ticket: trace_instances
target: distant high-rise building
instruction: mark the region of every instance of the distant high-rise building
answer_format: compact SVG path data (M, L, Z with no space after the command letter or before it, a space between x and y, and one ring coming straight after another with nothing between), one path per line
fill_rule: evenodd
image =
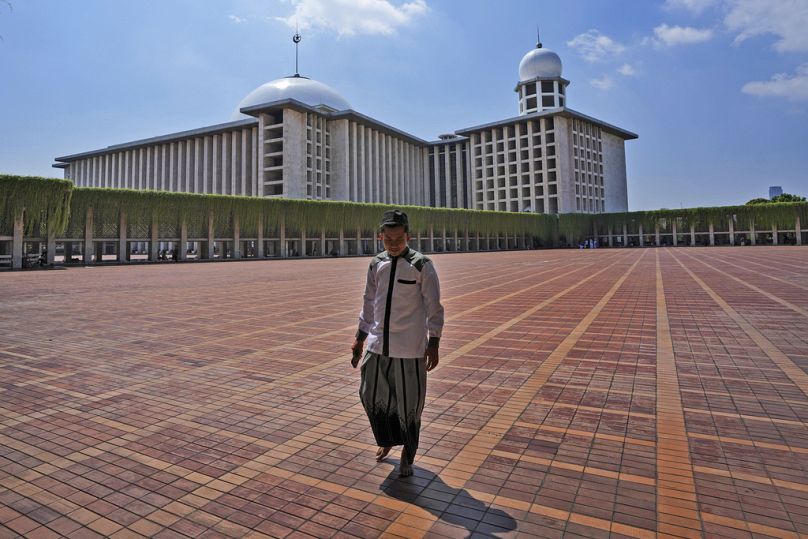
M251 196L318 199L539 213L592 213L628 211L625 142L637 138L636 134L568 108L567 80L563 78L560 56L538 44L521 59L517 86L518 116L458 130L429 142L355 111L341 95L326 85L298 74L266 83L247 95L236 108L230 122L56 158L56 165L78 186L144 189Z
M769 199L773 199L775 197L783 194L783 190L781 186L770 186L769 189Z

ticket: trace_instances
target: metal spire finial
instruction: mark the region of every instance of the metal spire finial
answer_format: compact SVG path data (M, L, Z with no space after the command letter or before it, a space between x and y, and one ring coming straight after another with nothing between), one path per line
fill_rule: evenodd
M298 45L302 38L299 33L297 23L296 24L296 32L292 39L295 44L295 77L299 77L298 58Z
M537 41L536 48L542 48L542 44L540 38L540 34L539 25L537 25Z

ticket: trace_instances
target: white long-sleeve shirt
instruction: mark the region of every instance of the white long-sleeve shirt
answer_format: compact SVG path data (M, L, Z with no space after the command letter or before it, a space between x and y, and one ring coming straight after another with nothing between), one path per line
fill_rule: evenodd
M363 340L367 335L367 349L372 352L390 357L407 358L423 358L428 343L437 347L441 335L444 321L444 309L440 302L440 289L438 277L432 262L424 255L407 247L398 257L392 257L385 251L373 258L368 269L363 306L359 319L358 339Z

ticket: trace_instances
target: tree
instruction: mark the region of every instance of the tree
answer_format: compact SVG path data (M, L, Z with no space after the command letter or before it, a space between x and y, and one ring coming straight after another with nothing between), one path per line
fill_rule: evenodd
M796 195L785 193L781 194L772 198L772 202L801 202L806 201L807 198Z
M761 198L755 198L748 201L745 205L768 204L772 203L789 202L805 202L807 198L796 195L785 193L783 194L776 196L771 199Z

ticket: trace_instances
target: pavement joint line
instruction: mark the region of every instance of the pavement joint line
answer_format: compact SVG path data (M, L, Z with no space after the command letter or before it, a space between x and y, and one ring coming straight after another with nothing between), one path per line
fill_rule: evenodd
M671 253L669 254L713 300L723 310L725 314L743 330L755 343L783 372L806 397L808 397L808 375L758 330L701 279L681 262L676 256Z
M527 422L523 421L516 421L513 426L521 427L536 428L540 430L544 430L561 434L591 438L601 439L629 444L646 446L647 447L655 447L656 443L651 440L646 440L622 436L566 428Z
M618 260L596 272L581 281L546 300L537 306L528 310L528 312L534 312L538 310L538 308L548 305L571 290L579 287L584 283L610 268L626 257L620 257ZM484 305L498 303L514 295L522 293L527 290L540 286L557 279L568 276L569 274L561 275L554 278L549 279L508 295L493 300ZM279 452L283 452L283 446L293 444L295 439L303 436L307 436L308 431L298 435L294 438L269 450L274 453ZM448 358L442 359L441 365L442 363L444 365L451 362L451 360L463 354L456 349L454 352L450 353ZM333 360L319 366L312 371L315 372L326 369L322 365L329 365L338 361L345 361L340 359L341 360ZM483 306L476 306L471 309L461 312L450 318L457 318L473 310L477 310ZM225 399L228 400L240 401L244 399L244 395L240 393L238 398ZM346 423L354 420L356 416L361 416L361 414L353 414L347 419ZM337 425L329 424L332 432L342 427ZM270 458L276 462L281 462L283 459ZM295 373L294 380L304 375L295 376L299 373ZM313 427L315 428L321 428L322 423ZM478 339L475 342L479 341L480 344L486 340ZM261 392L264 392L268 390L266 387L263 387ZM194 495L195 490L188 494L190 495ZM171 472L171 467L166 470ZM488 338L495 335L491 334ZM508 322L502 326L509 324ZM334 423L330 421L329 423Z
M738 265L728 261L725 257L715 257L723 264L754 273L770 279L778 281L788 285L808 291L808 286L804 286L775 276ZM745 262L759 265L763 265L749 260ZM691 256L691 258L695 259L702 263L704 262L695 257Z
M512 293L502 296L456 314L447 318L448 321L508 299L512 297L569 275L571 273L565 273ZM284 382L277 385L283 385L316 372L322 371L337 365L341 362L342 354L330 362L318 365L282 377ZM267 351L274 351L292 348L300 343L340 334L354 328L355 324L312 337L306 338L301 340L268 348L262 351L263 357ZM538 272L534 272L525 277L471 292L469 294L482 292L494 288L509 285L516 281L528 278L532 278L545 273L555 272L570 265L566 264L559 268L550 268ZM242 361L243 357L216 364L212 363L196 369L187 369L197 375L204 370L221 369L231 363ZM74 392L68 394L79 399L90 397L93 403L108 397L106 395L86 396L80 393ZM127 391L131 392L143 387L150 386L153 382L145 382L127 387ZM282 327L304 324L312 320L305 320L285 325ZM62 392L62 389L55 386L45 386L48 389ZM575 269L572 273L586 269L593 264ZM271 389L264 387L256 390L256 394ZM117 396L120 390L116 390L112 396ZM609 260L619 257L616 255ZM467 295L463 294L454 299ZM451 297L445 301L452 301ZM8 426L5 422L0 424ZM179 371L180 375L185 371ZM443 359L442 363L447 362Z
M623 274L578 324L533 373L529 379L521 386L510 400L519 399L522 404L515 406L517 413L512 419L502 422L502 426L491 428L502 420L496 415L481 428L481 433L463 447L444 469L444 471L455 471L460 468L478 469L497 444L507 430L506 426L515 424L515 420L554 372L574 343L578 341L585 331L643 258L644 252ZM472 473L466 472L446 483L455 488L464 488ZM542 307L544 302L522 313L518 318L525 318ZM611 267L611 265L590 276L591 278ZM471 451L470 446L480 447L480 451ZM553 297L559 297L567 291L564 291ZM471 464L460 464L466 460Z
M283 443L283 438L272 435L272 430L265 430L268 425L263 430L261 421L256 417L257 421L254 424L250 420L253 414L260 414L262 409L277 404L275 416L279 414L283 425L290 425L289 435L308 429L309 436L303 436L297 442L284 449L285 453L273 455L272 450L238 470L241 475L228 473L205 484L205 488L188 497L188 504L171 503L171 509L177 511L177 513L194 514L198 523L225 534L249 531L246 528L236 530L235 528L228 527L227 523L214 514L206 513L208 511L218 514L215 507L211 506L204 508L209 499L218 497L225 490L233 488L229 485L242 483L261 474L259 470L266 466L273 466L273 462L277 463L279 477L296 480L297 483L291 483L288 487L296 491L301 488L317 482L320 477L327 477L322 474L326 471L326 463L338 464L341 459L350 458L345 473L339 477L327 478L332 480L332 484L323 484L323 490L341 490L357 481L353 486L366 490L376 485L351 475L361 471L357 466L361 460L371 460L361 453L363 447L370 447L363 441L367 436L359 437L358 423L352 422L347 428L329 432L332 427L339 426L339 423L324 421L320 425L327 425L326 427L313 426L311 421L306 421L307 418L316 421L322 417L315 403L322 403L324 396L327 396L329 387L334 387L334 393L331 399L327 399L326 408L333 404L341 405L346 400L349 391L344 391L349 386L343 382L347 378L339 373L335 368L300 380L300 383L294 383L278 391L279 398L257 398L252 405L249 402L241 402L235 408L220 408L223 397L237 391L241 396L247 394L245 390L252 388L256 383L245 378L242 381L240 374L233 374L230 370L250 371L249 362L258 367L256 372L262 372L255 358L237 368L231 365L229 368L210 371L208 375L202 377L200 387L203 394L206 387L215 387L216 379L222 378L226 386L211 398L201 399L201 409L204 413L211 413L207 418L199 418L199 423L195 422L197 419L188 412L192 412L193 392L180 391L177 395L166 393L168 396L162 403L154 398L153 391L170 391L171 387L180 387L176 384L195 383L192 370L182 371L187 373L173 377L177 370L173 369L174 363L167 363L172 369L162 371L175 381L172 384L158 384L146 390L148 393L143 393L141 400L137 400L135 414L125 412L131 398L124 395L120 400L112 400L110 403L90 404L90 402L97 402L96 398L93 401L85 400L85 405L74 401L66 396L55 395L47 398L43 402L57 411L68 415L56 416L53 420L46 420L43 427L42 424L31 420L47 416L33 406L38 395L46 395L46 393L34 385L27 391L30 396L20 409L23 410L22 414L15 414L17 417L27 418L31 422L31 427L23 427L19 429L8 429L3 432L18 437L14 440L21 443L18 447L48 458L49 452L43 449L50 449L48 445L42 445L43 436L30 428L52 429L65 432L54 439L63 451L65 447L71 448L81 443L95 444L94 447L88 447L75 456L78 459L91 459L93 462L85 463L92 468L100 466L102 471L112 473L116 466L110 463L118 463L128 470L134 464L137 471L140 468L134 461L116 460L116 455L124 456L134 453L132 449L146 452L149 443L145 439L137 446L127 446L127 441L141 442L137 435L140 432L150 436L154 429L148 423L154 421L172 421L181 426L183 422L195 430L187 430L170 425L165 433L171 437L173 435L183 436L185 434L203 440L207 438L206 432L234 439L224 442L228 448L225 451L233 451L233 448L241 447L237 441L243 438L240 415L243 413L246 417L244 426L257 436L267 436L270 443ZM463 372L456 376L464 382L457 384L457 389L451 389L444 399L436 399L430 402L438 402L434 422L425 428L429 431L427 447L439 449L434 453L434 457L423 454L420 459L423 468L434 471L443 467L457 447L462 447L468 437L468 434L479 432L485 435L480 438L486 443L469 447L470 453L486 453L487 449L485 444L498 435L498 429L507 428L509 420L513 425L520 422L515 422L519 418L512 413L496 424L491 431L478 431L478 425L484 424L491 411L497 407L495 404L470 403L468 406L459 406L454 400L461 399L470 385ZM716 334L720 337L730 332L743 336L743 333L738 333L731 319L728 323L723 323L720 310L715 311L711 304L709 313L706 306L703 312L699 310L702 307L696 306L696 315L687 322L699 324L707 330L701 334L697 328L695 339L685 344L682 353L702 354L702 359L699 356L685 356L686 369L693 367L692 372L699 371L681 382L688 387L695 387L691 384L700 377L704 383L700 388L703 395L706 391L708 400L712 394L711 387L723 387L721 384L708 383L703 373L703 366L712 365L708 360L713 357L717 369L713 369L720 374L711 378L716 380L728 380L720 376L723 367L732 369L739 374L738 380L742 382L745 373L752 372L756 368L742 365L727 365L727 361L721 350L722 345L712 346L709 339L714 339ZM736 488L762 489L768 493L773 488L805 488L804 483L788 483L788 479L800 479L799 471L788 465L789 457L774 453L781 450L793 439L784 437L786 430L761 427L780 434L779 438L789 440L779 447L757 447L758 450L776 459L786 459L779 465L780 471L772 473L783 479L766 478L754 475L758 468L741 461L728 466L725 471L721 464L716 464L720 468L698 471L700 484L709 484L711 481L710 475L727 478L722 481L732 483L734 480ZM564 361L564 376L572 381L591 377L595 386L577 387L572 393L574 395L582 391L607 391L606 387L619 389L612 390L616 396L619 390L626 387L625 380L628 377L612 374L603 378L602 373L613 373L615 369L604 362L598 362L595 358L580 359L571 357L576 351L569 351ZM19 487L18 490L11 489L15 493L30 494L45 504L59 504L60 497L40 488L51 488L45 476L51 473L65 462L56 461L43 464L39 467L19 472L19 468L11 468L11 473L19 477L7 477L0 484L12 484ZM615 298L620 300L603 308L603 314L610 318L621 316L621 309L628 309L629 313L633 313L632 320L653 318L655 309L650 312L644 305L648 302L642 298L646 295L646 283L653 282L639 270L631 275L630 281L634 284L624 290L620 290ZM469 483L471 489L479 488L487 492L480 492L480 499L507 509L529 510L534 509L536 513L558 511L549 507L533 506L521 500L521 496L518 495L521 489L514 483L513 488L506 487L501 492L505 495L499 497L487 493L500 490L485 478L493 479L496 475L486 475L486 470L480 470L482 474ZM764 519L746 522L740 515L734 523L738 530L763 533L764 529L774 536L782 536L791 532L780 528L789 528L790 523L787 516L764 515L760 507L755 510L753 507L749 515L760 515ZM746 405L742 400L738 402L720 401L715 406L711 400L709 401L710 406L722 413L725 410L738 411L738 415L751 412L753 415L761 412L772 415L778 419L796 417L802 419L803 414L796 407L776 409L763 404L754 407L754 402L747 401ZM122 380L121 374L106 368L97 369L89 383L64 382L51 380L51 386L97 395L97 391L102 391L109 383L119 384ZM776 382L773 384L763 380L757 385L746 383L742 386L736 383L727 382L726 387L739 387L742 394L748 394L747 399L754 399L755 397L776 396L776 395L793 396L799 394L799 391L792 383ZM589 529L594 533L597 529L621 534L621 523L609 521L616 519L617 515L607 516L600 520L580 513L588 513L587 508L573 509L579 513L566 513L565 521L593 527ZM627 365L631 370L648 368L650 365L641 363L649 350L649 346L619 337L614 339L616 350L626 351L632 356L639 353L640 361L630 361ZM389 500L389 504L385 497L378 501L378 506L396 506L402 514L390 518L399 524L399 527L394 529L404 535L408 526L412 528L412 521L408 520L407 516L418 512L421 508L405 503L402 500ZM526 364L522 366L519 363L503 364L508 371L517 371L521 374L510 380L497 380L479 385L480 389L487 393L491 388L511 386L523 383L523 374L533 365L519 359L517 354L513 361L518 361ZM599 420L602 432L619 434L634 430L625 427L625 420L618 420L614 425L611 420L585 411L579 416L584 419L584 425L593 424L596 430ZM181 517L160 510L154 515L154 522L142 522L140 525L116 532L122 534L130 530L137 531L143 535L153 535L165 527L154 522L174 522ZM108 432L95 426L88 416L95 415L103 420L99 422L103 426L105 421L112 421L113 423L106 423L112 428L117 425L114 423L118 419L130 429L136 429L134 434L124 434L120 438L105 442ZM688 450L686 444L665 453L666 460L661 469L668 471L675 478L681 479L683 464L674 453ZM691 534L694 530L682 527L682 522L678 519L681 515L677 514L677 507L664 506L663 518L659 520L682 535ZM519 340L518 336L528 329L526 323L503 335L504 349L530 347L532 344L530 340ZM487 319L500 323L499 312L506 307L505 305L488 312L472 318L476 321L475 327L462 334L471 333L474 329L478 330L485 326ZM533 433L532 437L542 439L541 432L554 432L542 429L536 424L530 425L531 420L540 422L551 419L549 416L542 419L545 410L539 410L539 413L529 415L529 420L523 423L529 424ZM84 519L93 519L93 527L100 532L103 529L110 530L109 526L116 527L116 524L99 514L85 514ZM635 462L623 463L622 469L631 472L636 470L643 475L648 469L649 460L642 458ZM607 454L603 451L606 445L596 449L586 442L572 441L574 447L591 447L594 462L610 462L610 459L601 460L599 457ZM166 466L182 475L196 468L192 460L185 460L174 465L166 463L161 466ZM333 460L330 452L321 467L317 462L310 462L311 475L301 475L300 465L305 465L306 460L317 459L318 455L333 451ZM701 407L702 397L699 397L697 390L680 390L680 396L688 402ZM88 346L71 345L65 349L71 357L80 358L86 352L94 351ZM576 292L570 303L575 309L585 312L590 307L579 300L584 296L582 294L586 289L581 290L581 293ZM674 306L669 312L672 317L681 315L675 290L667 299ZM743 360L748 363L767 362L765 355L756 353L747 358L748 354L744 354ZM624 446L624 450L619 445L615 447L618 454L622 451L630 451L626 454L633 455L632 459L645 454L645 450L632 449ZM455 372L452 372L451 364L440 381L449 384L446 387L452 387ZM644 528L635 528L629 536L654 536L654 533ZM511 412L518 408L518 403L529 403L530 400L513 399L506 405ZM105 334L106 330L100 327L87 334L91 341ZM589 350L591 347L585 346L590 342L597 342L586 338L594 334L592 331L587 331L586 335L581 338L581 347ZM449 524L445 520L440 527L433 528L432 535L449 531ZM467 462L463 462L462 473L452 477L464 481L466 472L475 468L469 468ZM671 488L669 494L675 498L682 498L681 485L674 485L676 488ZM797 493L780 492L783 497L782 503L788 503L785 498L800 499L802 497ZM783 373L778 368L760 369L762 379L771 376L767 372ZM637 385L639 391L631 394L642 398L642 392L653 384L641 383ZM673 339L677 342L677 356L679 353L679 339L688 338L679 331L674 332ZM296 388L307 394L300 399L293 398L291 390ZM321 385L324 377L335 377L335 382L331 386ZM739 436L748 436L760 426L749 425L750 430L744 435L743 430L737 431ZM81 429L87 428L91 441L85 442L81 437ZM543 352L534 350L531 357L543 361L545 354ZM564 436L574 436L574 431L556 426ZM659 431L659 440L670 441L670 433ZM288 374L290 368L293 368L289 363L293 363L294 359L292 359L279 369ZM339 445L337 436L347 436L354 439ZM668 264L663 267L678 279L680 276L671 269L675 264ZM375 483L380 471L387 471L380 468L371 473L372 483ZM726 352L731 356L733 354L733 350L743 350L740 346L733 346L730 344ZM438 517L432 513L427 514L431 517L430 522L421 519L425 528ZM562 314L562 331L570 331L566 326L568 317ZM648 432L654 432L644 426L636 432L643 437ZM506 399L509 392L498 395L493 402L496 403ZM618 371L624 371L625 362L611 362L610 365L618 365ZM699 455L699 462L709 465L714 462L708 458L702 459L704 455ZM121 388L107 393L110 397L123 394ZM715 438L722 443L731 443L732 439L718 436ZM147 360L147 354L141 354L138 362L131 363L132 366ZM630 444L622 436L618 436L619 440L613 440L617 444ZM796 334L788 344L804 342ZM0 410L0 416L5 412L7 416L18 409L12 406L12 410ZM517 531L522 531L521 524L524 520L523 513L519 516L513 515L521 523ZM600 403L600 398L579 401L584 403ZM31 365L39 366L32 361L47 361L47 358L31 358ZM357 500L369 496L361 491L356 492ZM706 305L709 299L698 297L699 305ZM447 340L451 347L459 343L461 339ZM160 466L148 455L144 462L151 462L153 465ZM621 399L615 399L619 407L628 406ZM759 526L755 528L755 522L770 524L774 527ZM546 316L537 317L529 322L544 321ZM100 359L99 349L89 357ZM540 458L545 454L541 451L534 453L528 452L528 455L538 455ZM37 473L44 472L40 475L42 482L29 483L37 479ZM152 405L157 412L154 414L145 411ZM440 473L445 481L452 471ZM468 357L485 357L486 354L468 354ZM600 253L585 253L588 256L587 261ZM206 476L203 473L194 477L205 481ZM228 323L231 327L235 317L228 316ZM796 358L792 353L791 356L795 363L803 359L802 357ZM778 398L773 401L781 405L786 401ZM24 373L17 385L28 379ZM754 446L752 441L747 441L745 445L750 448ZM247 321L247 329L252 329L255 326ZM552 435L551 440L557 442L560 437ZM712 279L715 278L717 283L718 276L706 273ZM635 251L632 253L632 259L641 253ZM483 353L491 349L491 346L483 347ZM639 410L647 410L643 401ZM14 351L22 350L15 342ZM297 358L297 354L287 354L290 358ZM788 380L785 375L780 374L779 379ZM128 361L122 368L131 368ZM597 368L598 365L604 365L604 371ZM595 438L597 433L590 433L590 438ZM522 305L525 302L515 301L514 304ZM792 518L794 527L800 525ZM795 404L804 404L803 401L794 401ZM639 304L635 295L639 291ZM501 445L508 452L507 444ZM695 297L695 289L689 288ZM653 306L653 294L649 305ZM277 334L269 338L277 340ZM477 360L467 362L470 364L477 363ZM704 315L714 313L712 318ZM73 366L78 367L80 364L76 361ZM231 427L237 434L227 430ZM704 346L699 345L699 336ZM302 451L296 455L293 452L296 450ZM651 347L651 353L655 353L655 348ZM170 447L160 451L171 451ZM271 493L271 487L267 487L267 492ZM596 321L593 325L603 326ZM351 409L347 409L348 416L351 414ZM657 388L660 391L668 391L663 388ZM298 413L292 418L292 411ZM780 441L776 435L771 438ZM749 480L749 487L743 484ZM80 515L79 511L84 509L80 507L76 511ZM252 349L254 342L247 346ZM666 261L672 260L662 255ZM165 458L175 462L170 456ZM604 350L609 351L610 347L604 347ZM781 389L787 386L792 390ZM688 439L693 440L694 436L688 436ZM324 324L326 328L334 325ZM358 457L349 455L359 453ZM759 487L754 486L753 483L759 483ZM520 498L519 501L508 497ZM566 424L566 420L557 424ZM794 440L803 440L798 436ZM252 448L261 452L261 448ZM198 507L203 507L202 511L197 510ZM452 324L451 329L459 324ZM167 417L166 410L172 417ZM704 421L696 416L697 421ZM469 492L476 495L476 490ZM7 360L14 362L10 356ZM174 410L181 412L178 416ZM277 462L279 456L283 461ZM654 516L649 517L653 523ZM746 342L745 338L738 342ZM155 472L147 472L147 476ZM233 307L229 304L228 311ZM193 455L187 458L195 459ZM576 459L576 465L581 463ZM109 334L110 339L115 335ZM605 282L603 278L598 282ZM768 323L768 319L761 323ZM764 440L771 439L764 436ZM608 336L609 332L602 333ZM155 427L158 432L161 428ZM69 430L64 429L65 424ZM766 313L761 313L764 318ZM631 485L626 485L631 490ZM636 327L633 323L630 327ZM573 402L578 399L570 399ZM734 433L731 429L728 433ZM731 451L743 451L732 449ZM218 477L219 473L213 474ZM624 301L628 299L631 303ZM300 364L300 361L293 364ZM336 480L339 484L333 483ZM214 347L217 351L219 347ZM7 397L5 402L9 402ZM47 441L47 436L43 437ZM418 488L423 488L422 484Z
M690 457L684 412L681 397L672 338L668 316L663 277L661 269L659 251L655 251L655 256L657 355L657 412L656 417L658 438L657 449L657 533L676 535L679 527L663 520L665 506L675 506L684 511L678 515L686 528L701 531L703 526L699 509L696 499L696 489L692 463ZM671 490L681 485L684 489L685 499L671 494ZM672 458L682 463L674 474L669 467ZM666 436L660 437L659 432L664 432Z
M725 417L738 418L746 420L770 423L775 424L790 425L808 427L808 422L796 420L791 420L745 414L740 414L729 412L725 412L713 410L708 410L688 407L683 409L686 412L713 416L716 417Z
M785 539L798 539L805 536L792 531L737 519L708 513L703 513L703 521L712 523L735 529L742 530L757 534Z
M773 261L771 258L767 258L765 263L760 262L755 260L755 256L750 256L750 253L745 253L744 261L764 267L770 269L778 264L781 266L789 267L796 271L799 270L803 272L806 269L804 265L794 265L789 263L782 260ZM808 273L804 273L803 277L808 277Z
M505 283L500 282L494 285L480 289L476 289L460 295L446 298L443 303L446 303L473 294L478 294L493 289L509 285L513 283L526 279L533 278L534 275L558 271L573 264L564 264L559 268L550 268L537 272L530 268L524 270L527 275L523 277L512 279ZM313 321L320 320L331 317L342 316L355 311L355 309L346 309L343 310L283 325L281 327L293 327L309 323ZM230 339L236 339L241 340L245 337L260 335L269 332L275 332L280 328L277 326L272 328L257 330L254 332L241 334L225 338L215 338L211 341L219 344ZM209 342L206 341L201 344L197 343L187 348L192 349L197 346L203 346ZM496 280L496 274L491 277L482 279L483 281ZM455 288L461 288L464 286L458 283ZM354 328L354 324L348 328L348 330ZM341 332L342 328L334 331ZM303 339L304 342L312 339ZM470 270L468 274L474 274ZM317 298L321 301L324 298ZM337 295L342 294L339 291ZM338 289L341 287L333 287Z
M656 419L657 415L653 414L623 410L611 409L606 407L590 406L556 401L540 399L535 399L531 401L534 404L539 404L549 406L552 408L568 408L593 412L597 412L602 414L609 415L607 414L642 418L647 419Z
M808 310L802 308L790 302L764 290L759 287L740 278L715 267L700 259L688 254L684 254L689 258L696 261L718 273L735 281L760 294L773 301L780 304L797 313L805 317L808 317Z
M794 385L793 382L783 382L767 380L759 380L744 378L739 378L714 375L708 375L684 373L679 373L679 379L688 378L711 380L721 380L737 382L742 382L753 385L767 385L788 387L793 389ZM761 369L757 371L764 370L773 371L773 369ZM782 374L782 370L778 369L777 372ZM756 369L750 369L754 371Z
M717 391L714 389L710 389L710 395L715 396L719 396L729 398L735 401L758 403L763 402L779 404L790 404L804 406L806 402L791 399L779 398L767 398L763 396L753 395L737 395L727 392ZM704 389L681 389L682 393L691 393L699 395L704 395ZM788 385L793 386L793 384L789 384Z
M544 301L515 318L498 327L499 331L493 330L484 335L472 342L474 346L465 346L450 353L446 358L442 359L441 364L444 366L463 354L465 349L469 350L474 348L498 334L506 328L544 307L550 304L570 291L580 286L584 283L610 268L618 261L605 267L581 281ZM562 277L562 276L550 279L504 297L499 298L490 303L496 303L505 299L510 296L522 293L526 290L533 288ZM457 317L467 313L471 310L476 310L482 306L478 306L458 314ZM331 430L336 430L340 427L336 427ZM353 416L349 421L354 420Z
M701 439L726 443L749 446L760 448L805 454L808 454L808 447L793 446L753 440L746 440L733 437L729 437L717 435L713 435L689 432L688 435L691 438Z

